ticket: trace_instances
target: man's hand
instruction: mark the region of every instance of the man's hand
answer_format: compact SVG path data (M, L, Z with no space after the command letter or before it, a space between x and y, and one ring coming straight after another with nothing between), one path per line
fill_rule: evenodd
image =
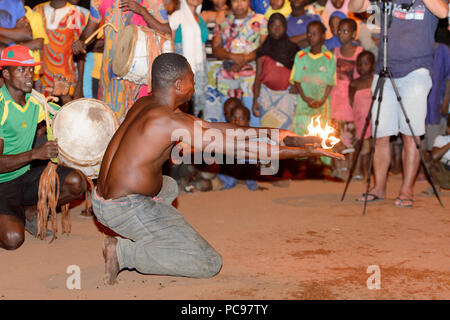
M143 10L147 10L142 6L135 0L121 0L119 6L122 11L131 11L137 14L141 15L142 11Z
M57 157L58 153L58 148L57 141L47 141L46 143L37 147L33 149L32 150L32 159L34 160L38 159L39 160L46 160L48 159Z
M308 104L309 107L315 109L320 108L323 104L323 102L313 99L311 99L311 100Z
M260 107L259 103L255 101L253 104L252 109L253 115L257 117L260 117Z
M324 102L318 100L314 100L312 104L313 108L317 108L316 109L321 107L322 106Z
M68 95L70 87L70 85L68 81L61 75L54 75L53 87L44 89L51 95L56 96L64 96Z
M316 145L305 145L305 147L311 154L311 156L323 156L332 158L340 160L345 160L345 156L339 153L332 152L328 150L320 148L317 148Z
M83 41L79 40L75 40L72 44L72 51L74 55L85 54L86 54L86 46Z
M306 97L302 97L302 100L304 100L306 104L310 107L311 107L311 105L314 100L314 99L304 96Z
M241 67L246 64L245 54L232 54L231 56L231 60L240 67Z

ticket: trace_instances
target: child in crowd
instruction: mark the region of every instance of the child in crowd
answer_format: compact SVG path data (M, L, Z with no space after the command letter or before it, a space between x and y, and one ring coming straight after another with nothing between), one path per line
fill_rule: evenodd
M450 117L447 118L446 132L444 135L440 135L436 137L432 150L431 155L432 159L434 162L432 166L431 170L433 177L433 181L437 184L437 188L450 189Z
M328 39L332 37L331 28L330 29L329 21L330 17L333 12L339 11L343 13L344 13L347 17L349 13L348 9L349 1L351 0L327 0L323 12L321 16L321 18L326 28L325 40L326 39Z
M291 83L295 85L298 93L296 116L296 122L294 131L301 136L307 134L307 127L313 117L320 116L321 125L324 127L326 122L330 122L331 118L330 103L329 96L333 86L335 86L335 74L336 68L335 59L333 53L327 50L324 45L325 35L325 26L319 21L312 21L307 28L307 35L310 46L298 52L295 58L293 67L290 78ZM322 157L322 162L327 165L331 164L326 158Z
M363 51L358 56L356 66L360 77L351 81L349 91L349 98L352 108L356 133L355 140L359 141L362 133L372 100L372 92L371 88L374 74L375 57L371 51ZM354 178L356 180L362 180L368 170L370 151L370 138L372 134L371 122L369 121L368 127L365 134L355 171Z
M256 167L252 164L245 164L241 164L225 165L221 167L223 173L218 174L217 177L223 184L225 189L230 189L236 186L239 178L241 179L246 176L250 178L254 172ZM230 119L228 122L238 126L247 127L249 126L250 118L250 111L244 106L240 100L236 99L240 102L232 109L230 115ZM248 189L253 191L258 190L264 190L267 188L260 187L255 180L246 179L245 182L247 185ZM227 105L229 99L224 103ZM236 103L235 99L232 104Z
M266 20L267 18L268 21L272 14L276 13L280 13L281 14L285 17L287 17L291 14L292 10L290 2L287 0L271 0L270 2L270 6L267 10L265 14L264 13Z
M291 41L297 44L299 48L306 48L309 44L307 38L307 27L310 22L315 21L320 21L320 17L317 15L313 15L306 12L305 6L313 1L309 0L289 0L292 10L291 15L287 19L287 34Z
M231 113L234 108L241 105L242 103L240 99L233 97L227 99L224 104L224 121L230 123L231 121Z
M335 11L330 15L329 24L331 32L333 36L325 41L325 46L326 46L328 50L333 51L335 47L340 47L341 43L338 36L338 32L339 24L342 20L347 18L345 14L343 12L339 11Z
M448 31L444 29L442 33L442 28L438 28L436 32L436 40L433 60L432 81L432 87L428 96L427 107L427 115L425 121L426 127L424 139L422 143L422 147L426 151L425 155L425 159L428 159L434 144L435 139L438 135L442 135L445 131L448 108L450 97L450 47L444 42L448 41Z
M361 46L356 46L353 42L356 35L356 22L351 19L344 19L339 23L338 36L342 46L335 48L334 53L336 57L336 73L337 83L331 92L331 116L334 126L338 133L341 141L337 147L340 152L347 155L347 161L332 161L334 171L332 176L339 179L344 179L344 174L348 167L351 160L351 153L355 150L353 149L354 131L353 113L349 99L349 86L352 80L357 77L356 62L357 57L363 50Z
M253 107L252 108L254 115L261 118L260 122L262 127L280 128L281 129L292 130L294 125L296 105L296 98L294 94L290 93L290 87L289 79L295 56L298 50L297 45L290 41L286 33L286 19L281 13L274 13L269 19L268 23L269 35L256 53L256 73L254 87Z
M205 192L215 190L219 190L219 186L221 186L221 182L216 178L216 174L214 172L210 172L203 170L205 166L199 165L195 165L182 163L180 164L172 164L171 166L164 168L167 170L167 174L171 177L177 182L180 192L192 193L199 192Z
M320 21L314 21L309 24L307 29L308 41L310 46L305 49L298 52L295 58L293 67L290 78L291 83L296 87L299 93L297 101L296 121L295 132L301 136L305 135L307 131L307 126L313 117L320 115L322 124L323 125L331 120L329 97L332 87L335 86L335 74L336 66L333 53L327 50L323 44L324 42L325 28Z

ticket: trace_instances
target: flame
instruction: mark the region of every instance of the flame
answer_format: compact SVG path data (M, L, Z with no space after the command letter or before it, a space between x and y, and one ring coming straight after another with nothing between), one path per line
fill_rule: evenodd
M321 138L322 140L321 144L322 148L326 149L330 149L340 141L341 140L335 137L336 136L331 135L335 130L334 128L330 126L326 123L324 128L321 127L320 119L320 115L317 116L312 118L312 119L310 123L307 127L308 131L306 135L309 136L317 136ZM328 141L329 145L326 145Z

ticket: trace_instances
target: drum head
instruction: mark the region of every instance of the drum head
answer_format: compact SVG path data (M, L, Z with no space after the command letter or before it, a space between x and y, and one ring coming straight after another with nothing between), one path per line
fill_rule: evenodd
M135 53L135 49L138 37L138 27L134 25L129 25L122 29L119 33L117 42L113 52L112 69L113 73L119 77L123 77L127 74L130 69L133 62L134 57Z
M119 126L119 122L109 107L101 101L93 99L82 98L70 102L64 105L56 115L53 121L52 127L54 135L58 140L58 144L59 152L65 157L76 164L83 165L93 165L100 162L113 135Z

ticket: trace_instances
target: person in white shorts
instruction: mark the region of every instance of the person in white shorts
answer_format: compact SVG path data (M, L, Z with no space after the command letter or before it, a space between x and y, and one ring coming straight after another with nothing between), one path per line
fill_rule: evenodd
M403 141L402 161L403 169L403 181L398 196L395 200L394 205L400 207L413 207L413 188L420 162L420 155L416 147L413 135L417 137L425 134L425 120L427 108L427 97L432 85L430 74L433 60L434 44L434 35L438 22L438 18L447 18L448 10L448 5L446 1L440 0L416 0L406 4L404 0L393 0L390 5L392 13L388 19L390 26L388 30L387 57L387 67L391 72L397 87L411 125L410 129L403 114L389 78L386 78L380 111L378 128L374 125L378 110L378 102L374 104L372 111L372 132L376 138L374 158L374 166L375 186L368 192L367 201L372 202L386 198L386 189L387 175L390 163L390 147L389 142L390 136L400 133ZM365 11L370 5L369 0L350 0L349 11L360 12ZM380 41L378 59L374 73L379 74L382 69L382 53L383 41ZM365 198L364 194L355 200L363 202ZM374 76L373 90L379 77ZM417 138L419 144L421 139Z

